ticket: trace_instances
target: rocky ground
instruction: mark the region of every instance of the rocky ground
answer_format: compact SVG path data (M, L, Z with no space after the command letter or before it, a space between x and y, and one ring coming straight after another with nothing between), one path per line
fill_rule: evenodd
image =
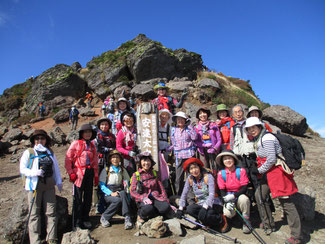
M324 186L325 180L324 176L325 170L321 165L325 160L324 147L325 149L325 139L311 136L302 138L298 137L306 151L306 162L302 169L296 172L296 179L299 189L305 192L315 194L316 200L315 216L314 220L308 221L304 220L303 225L304 241L307 243L325 243L325 200L325 190ZM209 234L202 230L194 230L186 229L186 236L170 236L160 239L152 239L145 236L135 237L136 229L125 231L123 221L120 217L114 218L112 227L106 228L102 228L99 224L100 215L95 215L93 208L92 213L92 222L94 227L91 231L91 236L100 243L173 243L172 240L178 243L185 239L192 237L196 237L200 235L204 235L206 239L206 243L229 243L229 241L224 241L222 238ZM11 218L10 211L17 201L25 194L19 172L19 162L10 162L11 155L6 155L0 159L0 216L1 229L5 225L7 220ZM275 216L277 231L269 236L266 236L262 230L258 228L258 222L253 220L253 225L260 236L264 239L266 243L283 243L285 239L289 237L289 230L286 221L281 220L280 211L276 211ZM64 157L68 146L62 146L53 148L59 163L63 180L63 191L57 194L68 199L69 205L69 211L71 214L72 194L72 186L68 179L64 169ZM239 225L227 233L227 235L233 238L237 238L243 243L259 243L252 234L248 235L243 235ZM51 118L31 125L34 128L42 128L49 131L56 126ZM60 124L61 129L66 133L70 131L68 123ZM0 240L1 243L8 243L2 236ZM256 216L255 208L253 208L252 216ZM87 119L82 119L81 123L87 121ZM70 231L69 226L65 231ZM96 109L97 114L100 112Z

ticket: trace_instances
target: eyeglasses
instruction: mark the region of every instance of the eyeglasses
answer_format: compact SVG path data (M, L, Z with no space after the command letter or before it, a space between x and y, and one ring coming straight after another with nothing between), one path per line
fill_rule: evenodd
M42 136L39 136L35 137L35 140L45 140L46 138Z

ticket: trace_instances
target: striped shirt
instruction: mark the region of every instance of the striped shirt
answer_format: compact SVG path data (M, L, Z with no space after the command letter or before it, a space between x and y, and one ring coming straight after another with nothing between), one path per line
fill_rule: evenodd
M272 166L276 163L278 154L282 153L282 149L279 142L275 136L269 133L266 134L260 137L259 141L257 143L257 156L262 158L266 158L265 162L262 166L258 168L259 173L262 174L266 173L267 171L271 169ZM263 142L263 147L262 145Z

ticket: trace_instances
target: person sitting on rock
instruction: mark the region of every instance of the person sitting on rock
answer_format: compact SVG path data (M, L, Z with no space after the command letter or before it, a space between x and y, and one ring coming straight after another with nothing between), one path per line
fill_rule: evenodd
M125 111L121 116L122 129L119 131L116 137L116 148L122 155L124 159L123 167L127 170L130 176L131 175L135 172L136 168L135 167L134 159L137 154L136 141L136 134L135 121L136 119L134 114L128 111Z
M62 181L57 159L50 148L51 140L45 130L35 130L30 138L31 148L25 150L20 160L20 173L26 177L24 187L28 194L28 201L30 214L29 223L29 235L30 243L41 243L41 228L46 228L47 235L46 240L52 244L58 243L57 232L56 202L55 185L57 186L59 191L62 192ZM46 216L44 225L41 225L41 211L42 207Z
M78 140L73 141L66 154L65 161L65 167L70 180L74 185L74 196L73 209L74 213L73 226L74 229L81 228L91 228L91 223L89 220L89 213L91 208L93 188L93 185L97 186L99 182L98 173L98 158L96 149L92 141L96 137L96 133L90 124L85 124L80 127Z
M123 159L121 155L117 150L114 150L109 153L108 162L107 166L101 171L99 178L99 185L101 190L104 194L104 198L108 206L102 215L100 219L101 224L103 227L107 227L111 226L110 221L117 211L122 207L122 214L125 218L125 229L132 229L133 225L131 221L130 212L130 202L128 196L128 185L130 178L127 172L123 167Z
M173 150L175 155L176 163L176 178L175 182L176 194L180 196L182 192L184 185L184 175L185 173L183 169L183 165L185 161L195 155L195 147L194 142L197 138L197 133L193 126L189 124L192 123L191 122L187 115L183 112L179 112L171 118L176 123L176 127L172 127L171 138L171 145L168 149L168 151Z
M122 126L121 117L122 113L126 112L126 111L130 112L135 115L136 115L136 113L134 109L130 107L129 101L126 98L122 97L123 98L119 98L117 102L117 109L114 113L114 108L113 104L111 108L111 105L110 105L113 100L111 97L109 107L110 108L107 117L111 120L112 124L112 132L115 136L121 130Z
M101 172L104 167L105 169L107 162L108 164L108 156L110 152L116 148L116 140L115 136L111 133L110 134L111 122L108 118L102 118L97 121L97 128L98 128L96 137L93 141L96 147L98 155L98 166L99 168L98 172ZM103 211L103 207L102 198L101 200L102 193L99 187L94 187L93 199L93 203L96 207L96 213L100 213Z
M229 230L227 222L226 217L222 215L222 206L219 204L222 204L220 199L215 197L215 188L216 186L214 176L208 171L204 169L204 165L202 161L196 158L191 158L186 160L183 166L184 169L189 175L186 180L186 181L181 197L179 201L179 208L176 213L177 218L182 218L184 209L186 205L187 196L189 192L193 192L195 196L195 203L191 204L186 207L186 213L201 221L204 225L208 225L212 228L219 229L223 233Z
M266 130L270 132L273 132L270 126L266 122L262 120L263 112L256 106L251 106L248 111L247 118L254 117L256 117L260 119L263 123Z
M222 140L221 150L228 149L230 148L230 139L231 129L232 127L235 123L235 121L230 117L229 112L225 104L219 104L217 107L217 117L216 124L219 126L221 134Z
M132 177L131 180L130 194L135 201L137 205L138 209L138 224L142 224L142 223L150 218L155 217L158 213L166 218L170 218L174 217L174 212L171 207L168 199L167 194L157 174L159 174L152 168L155 164L150 153L145 152L138 155L138 171L135 172Z
M210 114L211 116L211 112L208 108L204 107L198 110L196 114L196 118L198 119L198 124L195 126L198 136L197 140L194 142L197 148L201 159L205 167L216 171L215 159L215 155L219 152L221 145L222 140L220 132L218 126L214 123L212 123L209 119Z
M76 109L76 105L73 105L71 109L69 114L69 118L71 125L71 130L76 130L78 122L79 114L79 112L77 108Z
M237 156L230 149L226 149L219 154L216 159L218 164L223 168L218 172L217 181L221 194L223 198L224 204L223 212L226 217L231 218L235 216L236 212L235 208L242 212L243 217L249 222L250 216L250 200L245 194L247 190L247 186L249 182L245 169L237 166L238 162ZM248 234L250 233L250 230L246 224L243 224L243 233Z
M175 108L181 108L185 99L187 95L187 89L185 89L181 96L179 103L174 97L168 96L168 90L169 88L163 83L158 83L158 84L154 86L154 91L157 92L158 96L158 97L151 101L158 106L158 110L167 109L173 114L175 114Z

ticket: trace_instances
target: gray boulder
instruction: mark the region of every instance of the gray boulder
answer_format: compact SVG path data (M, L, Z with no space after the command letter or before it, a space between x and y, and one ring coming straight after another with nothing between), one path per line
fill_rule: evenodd
M114 91L114 96L116 99L116 100L122 97L123 97L123 93L125 94L129 94L131 92L131 88L125 85L117 87Z
M20 111L17 109L11 109L13 110L8 110L6 114L6 115L10 122L11 122L19 118L20 116Z
M79 72L80 70L81 68L82 70L82 67L80 63L79 62L75 62L71 65L71 69L75 72Z
M56 124L68 121L69 119L69 114L67 109L62 109L53 116L53 120L54 120Z
M173 219L169 219L164 221L165 225L166 223L168 228L173 234L173 235L177 236L181 236L183 235L183 231L181 227L181 225L178 219L174 218Z
M185 226L187 228L192 229L196 229L197 227L197 225L196 225L191 222L184 219L180 219L179 221L181 225ZM186 217L194 221L198 221L195 218L187 214L185 214L185 218Z
M283 132L299 136L303 136L306 131L308 128L308 126L306 122L306 118L298 113L289 108L290 107L279 105L273 105L263 110L263 118L281 129L282 131Z
M205 241L205 236L203 235L199 235L197 236L185 239L180 242L180 244L203 244L207 243Z
M53 143L60 145L65 145L66 143L66 135L62 130L60 127L56 127L53 131L50 132L50 136L52 140Z
M8 130L7 126L1 126L0 129L0 135L1 137L5 135L4 134L8 132Z
M79 230L71 232L68 232L64 234L62 239L61 244L95 244L96 242L91 236L89 230L85 230L79 229Z
M81 108L80 107L79 112L82 117L90 117L97 116L97 115L94 110L93 110L89 108Z
M70 132L67 137L66 140L70 145L74 140L80 139L78 138L79 136L79 134L77 130L73 131L70 131Z
M158 216L158 217L151 219L146 222L140 226L139 234L144 234L149 237L152 238L159 238L163 237L166 233L168 229L166 224L164 223L163 218L162 216Z
M176 93L183 92L185 88L189 89L189 88L194 86L192 81L179 81L177 82L170 82L166 84L170 89L170 93L174 92Z
M47 106L48 110L52 110L56 108L62 108L69 107L75 102L75 98L74 98L71 96L58 96L53 99L47 102Z
M35 129L31 128L33 129L29 129L28 131L24 132L24 136L27 138L30 138L33 133L34 133Z
M139 84L134 87L133 87L131 91L131 95L133 95L138 98L140 98L145 101L148 101L150 99L154 99L156 95L153 89L152 85L148 84Z
M151 85L151 86L153 90L153 87L159 83L165 83L165 85L168 81L168 79L166 78L155 78L151 79L139 82L142 84L147 84Z
M19 142L22 138L23 140L23 131L18 128L13 128L15 129L10 129L5 135L3 138L4 141L6 141L10 142L15 140L19 140Z
M220 90L220 86L218 82L213 79L205 78L201 80L200 80L198 84L198 87L203 89L206 88L210 88L216 91L219 90Z

